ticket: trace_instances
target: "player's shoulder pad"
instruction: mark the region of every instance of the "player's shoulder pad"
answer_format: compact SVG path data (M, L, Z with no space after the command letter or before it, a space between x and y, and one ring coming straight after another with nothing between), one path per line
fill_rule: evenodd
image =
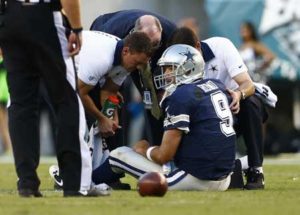
M174 93L171 96L170 100L176 99L177 102L181 104L187 104L185 103L190 102L195 99L195 95L197 94L198 96L199 98L199 92L197 93L197 88L195 84L185 84L178 86Z
M225 91L226 89L225 85L219 80L215 79L206 79L204 80L200 81L202 82L197 83L197 88L202 89L200 90L204 93L208 93L213 92L217 90L220 90Z

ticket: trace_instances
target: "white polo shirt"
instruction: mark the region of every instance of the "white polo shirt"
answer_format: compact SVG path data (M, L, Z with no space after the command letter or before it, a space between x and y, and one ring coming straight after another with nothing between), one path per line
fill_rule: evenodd
M98 82L102 87L107 77L111 77L114 83L121 86L124 81L129 74L120 64L120 60L121 52L122 45L117 48L117 44L123 43L119 38L109 34L103 32L95 31L83 31L82 37L83 41L80 53L79 54L77 63L78 73L78 78L86 84L88 85L95 86Z
M219 37L213 37L208 39L201 42L201 49L205 63L205 72L204 79L216 79L220 80L227 88L234 90L238 88L238 84L232 78L241 73L249 71L248 70L241 57L238 51L231 41L225 38Z

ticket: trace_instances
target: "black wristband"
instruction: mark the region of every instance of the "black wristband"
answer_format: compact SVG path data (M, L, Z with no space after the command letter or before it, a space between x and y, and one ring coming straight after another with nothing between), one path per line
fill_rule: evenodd
M81 27L77 28L72 28L72 32L76 34L78 34L82 32L83 28Z

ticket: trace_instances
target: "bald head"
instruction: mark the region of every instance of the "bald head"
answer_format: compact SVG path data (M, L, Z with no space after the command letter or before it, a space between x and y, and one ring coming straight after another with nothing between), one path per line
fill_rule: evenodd
M155 16L149 15L143 15L136 20L135 24L134 31L140 31L146 33L150 39L154 47L160 44L162 33L162 27L160 22Z

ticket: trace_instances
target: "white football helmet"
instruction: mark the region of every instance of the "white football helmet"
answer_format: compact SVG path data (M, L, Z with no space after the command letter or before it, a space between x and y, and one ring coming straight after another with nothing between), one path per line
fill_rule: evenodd
M175 44L177 45L173 45L164 51L161 58L159 59L157 64L161 67L161 74L154 77L154 82L157 89L165 89L172 84L172 85L177 87L178 85L183 84L191 83L198 79L202 79L204 74L204 61L202 56L199 51L191 46L187 45L179 44ZM164 66L172 66L172 72L164 73Z

